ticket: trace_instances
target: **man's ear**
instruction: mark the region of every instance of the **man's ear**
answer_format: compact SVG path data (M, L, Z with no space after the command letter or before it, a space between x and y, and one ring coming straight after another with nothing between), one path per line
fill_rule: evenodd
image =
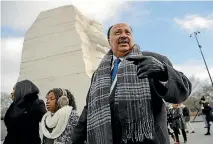
M110 38L109 40L108 38L108 42L111 47L111 45Z

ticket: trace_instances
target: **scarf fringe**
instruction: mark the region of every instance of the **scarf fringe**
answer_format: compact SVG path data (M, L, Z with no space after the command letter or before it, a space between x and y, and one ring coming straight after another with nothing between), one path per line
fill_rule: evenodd
M153 123L149 121L143 122L141 121L137 123L128 123L126 126L125 134L123 135L122 140L125 144L127 144L128 140L131 140L133 142L143 142L145 138L150 139L154 139L154 137L153 133L148 132L150 131L148 130L153 129L155 128L149 123Z
M129 122L126 123L124 128L125 128L122 135L122 140L125 144L129 140L131 140L133 142L143 142L145 138L148 139L154 139L154 120L151 108L151 101L146 99L142 100L140 100L132 101L131 105L135 105L137 107L134 109L129 105L127 105L127 113L131 113L131 115L128 115ZM143 107L140 106L142 105Z

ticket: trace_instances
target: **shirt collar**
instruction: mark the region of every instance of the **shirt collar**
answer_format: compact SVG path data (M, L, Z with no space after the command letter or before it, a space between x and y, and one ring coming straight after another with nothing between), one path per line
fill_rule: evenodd
M113 64L115 60L116 58L117 60L117 58L114 54L113 57ZM123 61L124 57L122 57L118 58L122 61Z

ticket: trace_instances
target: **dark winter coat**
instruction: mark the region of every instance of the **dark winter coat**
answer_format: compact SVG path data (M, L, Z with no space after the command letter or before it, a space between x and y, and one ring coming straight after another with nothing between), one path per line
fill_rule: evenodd
M183 108L175 108L177 109L173 109L173 117L172 126L171 124L172 128L182 129L186 129L186 124L183 116L182 109Z
M185 122L189 122L190 120L190 112L189 108L185 106L183 109L183 115Z
M164 102L163 99L168 102L173 103L180 103L186 100L190 94L191 92L191 84L187 77L182 73L177 71L173 68L171 63L166 57L156 53L148 52L143 52L144 57L145 56L152 56L164 63L165 63L167 71L168 76L168 80L166 86L157 80L156 80L149 78L150 84L152 100L152 109L154 117L155 129L155 140L153 141L146 140L145 142L139 144L170 144L169 136L167 126L167 118L166 107ZM110 97L109 104L110 102L111 111L112 127L113 143L116 144L120 144L121 138L121 131L122 127L120 125L118 113L117 106L114 102L114 100L115 90L114 90L113 90ZM84 144L84 141L86 141L87 135L87 105L86 105L81 115L77 125L74 130L72 137L73 144ZM136 144L134 143L129 141L128 144ZM117 87L115 85L114 89Z
M168 125L172 126L171 125L173 120L173 116L172 111L174 109L167 109L167 121Z
M206 115L206 121L212 121L213 123L213 116L211 107L207 104L204 104L203 114Z
M43 101L39 99L37 95L35 94L26 95L22 103L17 104L13 102L10 106L5 115L5 117L4 121L7 128L7 135L5 139L4 144L41 144L41 141L39 133L39 123L46 112L45 105Z

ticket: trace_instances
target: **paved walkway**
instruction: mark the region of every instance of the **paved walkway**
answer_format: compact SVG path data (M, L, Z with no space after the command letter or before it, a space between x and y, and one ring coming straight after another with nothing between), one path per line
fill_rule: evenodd
M208 136L204 136L205 132L206 134L206 129L204 127L204 122L194 122L196 123L192 123L193 128L194 126L195 132L194 134L190 134L186 135L188 136L188 143L186 144L213 144L213 124L212 125L211 133L212 135ZM5 136L6 135L5 131L6 133L6 130L3 123L1 123L1 138ZM184 144L183 141L182 135L178 136L180 137L180 141L183 142L180 144ZM170 143L173 144L173 142Z
M208 129L204 128L205 123L204 125L204 122L194 122L196 123L192 123L193 128L194 126L195 132L196 133L190 134L191 133L187 134L188 140L187 144L213 144L213 123L211 127L212 128L211 130L211 134L210 136L206 136L203 134L205 134L207 130ZM184 144L182 135L179 135L180 140L181 144ZM170 143L173 144L173 142Z

